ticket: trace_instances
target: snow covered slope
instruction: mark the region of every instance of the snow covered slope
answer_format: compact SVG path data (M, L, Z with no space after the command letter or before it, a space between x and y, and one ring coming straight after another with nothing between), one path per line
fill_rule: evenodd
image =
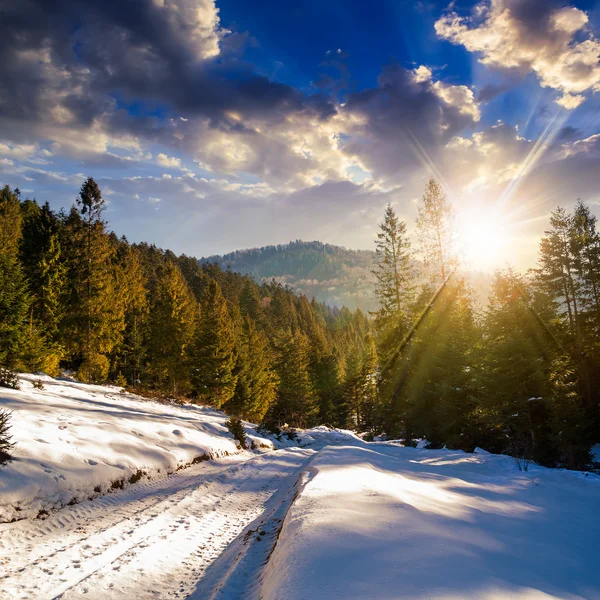
M42 511L48 511L127 486L141 478L159 478L197 461L239 452L236 442L225 426L226 415L212 409L190 405L167 405L120 392L119 388L88 385L44 376L22 375L20 391L0 388L0 407L14 412L11 420L13 440L16 444L13 461L0 467L0 522L35 517ZM274 448L273 441L258 437L248 424L247 432L256 447L270 450ZM33 380L43 380L44 390L33 388Z
M278 542L265 570L259 595L262 600L294 599L299 600L335 599L488 600L505 599L600 599L600 572L598 568L600 531L600 477L576 472L547 469L531 465L529 473L518 472L512 459L503 456L415 449L374 444L367 447L330 447L320 451L307 468L309 480L287 514Z

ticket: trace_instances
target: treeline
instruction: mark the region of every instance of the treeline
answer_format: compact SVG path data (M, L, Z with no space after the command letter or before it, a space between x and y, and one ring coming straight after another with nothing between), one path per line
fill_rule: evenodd
M495 273L488 305L482 312L474 304L473 295L461 273L459 259L460 242L455 234L453 209L439 185L432 179L426 186L416 224L418 245L412 250L405 224L389 205L377 239L377 295L380 307L374 316L379 365L376 431L410 441L423 436L435 447L447 447L472 451L476 446L552 466L583 468L588 465L590 444L600 439L600 237L596 229L596 219L581 201L570 215L562 207L554 211L540 244L539 267L521 275L509 269Z
M19 191L4 187L0 193L0 363L7 384L13 370L58 374L67 369L83 382L113 382L140 390L191 398L197 402L213 405L241 418L272 425L311 426L318 423L351 424L360 399L361 408L371 402L377 367L369 320L362 312L332 308L291 291L274 282L261 284L213 264L200 265L195 258L175 255L147 244L132 244L110 232L103 218L104 202L97 184L90 178L83 185L76 203L69 212L54 212L49 205L20 197Z
M372 295L373 279L371 272L373 251L354 250L315 241L307 242L297 240L287 244L236 251L225 255L202 258L201 263L216 263L225 269L230 268L237 272L251 275L258 281L274 277L279 281L287 283L300 292L329 304L340 306L344 305L352 309L372 310L376 308Z

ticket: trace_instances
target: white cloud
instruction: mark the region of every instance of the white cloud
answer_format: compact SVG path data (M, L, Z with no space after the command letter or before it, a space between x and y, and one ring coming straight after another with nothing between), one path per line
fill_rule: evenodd
M493 0L478 4L472 17L468 18L452 13L445 15L434 24L439 37L461 45L471 52L481 53L480 62L486 65L535 72L542 86L558 90L563 94L556 102L568 109L576 108L584 99L582 93L600 90L600 42L591 34L587 32L588 18L586 13L574 7L559 7L545 0Z
M159 153L156 157L156 161L158 165L169 168L178 169L182 169L181 159L174 157L170 157L163 153Z

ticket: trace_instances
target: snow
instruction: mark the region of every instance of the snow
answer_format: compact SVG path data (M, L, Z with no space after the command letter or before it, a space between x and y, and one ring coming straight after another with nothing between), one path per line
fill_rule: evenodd
M13 460L0 468L0 522L33 517L66 505L107 493L138 479L164 477L193 462L240 452L236 442L225 426L227 415L209 408L190 405L164 404L121 392L117 387L87 385L67 380L58 380L45 376L22 375L20 390L0 388L0 408L12 410L11 431L15 445ZM248 423L246 429L249 440L258 449L273 450L273 442L258 435ZM34 380L42 380L45 389L39 391L32 386Z
M600 463L600 444L595 444L591 449L592 457L592 461Z
M422 450L381 444L359 447L327 447L316 455L307 470L308 479L287 515L277 545L265 569L259 596L265 600L286 599L403 599L453 600L457 599L600 599L600 571L597 567L600 532L600 477L531 465L529 473L519 473L512 458L489 454L470 454L446 450Z
M0 597L18 599L85 598L89 600L175 598L195 600L366 599L395 600L600 599L597 541L600 537L600 476L530 465L527 473L519 472L513 459L477 448L475 453L402 447L399 440L368 443L352 432L321 427L296 431L297 438L259 433L247 422L245 428L254 450L242 451L225 426L227 415L206 407L163 403L124 393L112 386L94 386L42 376L45 390L32 387L38 376L21 376L21 390L0 389L0 407L11 410L16 459L0 468L0 529Z
M283 516L281 512L293 497L294 487L313 451L295 447L258 455L244 453L193 466L161 481L139 483L126 490L65 508L52 514L45 520L22 520L0 526L0 597L10 599L48 600L59 597L63 600L85 599L90 600L126 599L147 600L155 598L192 598L207 600L218 585L227 583L231 600L247 597L242 590L256 586L255 577L276 540L273 527ZM257 536L264 530L266 536Z

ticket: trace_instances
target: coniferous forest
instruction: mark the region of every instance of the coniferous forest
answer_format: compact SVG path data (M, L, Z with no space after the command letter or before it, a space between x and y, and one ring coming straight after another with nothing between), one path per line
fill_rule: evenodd
M524 274L509 270L496 272L486 307L478 305L463 273L459 241L455 233L453 208L434 179L427 183L414 226L399 219L392 206L388 206L378 229L374 270L378 309L371 314L326 306L273 281L260 284L249 277L144 243L132 244L108 230L101 191L92 178L83 183L75 205L67 212L58 212L7 187L0 192L0 356L2 384L13 385L14 371L43 372L53 376L66 371L85 383L111 382L150 395L186 398L224 410L227 414L271 427L326 425L353 429L370 437L382 435L410 444L423 437L433 446L471 451L478 446L553 467L583 468L590 462L589 447L600 438L600 241L595 218L581 201L571 214L560 207L554 211L540 244L538 267Z

